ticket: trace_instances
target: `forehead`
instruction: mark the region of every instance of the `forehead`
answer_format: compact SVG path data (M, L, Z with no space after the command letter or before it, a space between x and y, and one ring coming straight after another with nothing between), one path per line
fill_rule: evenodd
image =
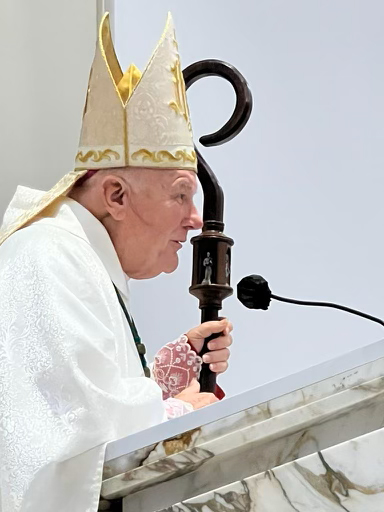
M196 188L197 184L197 182L196 173L192 171L177 171L177 175L174 179L174 183L176 184L180 184L183 186L191 187L192 188Z
M196 173L192 171L182 170L172 170L167 172L161 173L167 186L174 188L178 188L187 189L191 190L193 193L196 192L197 186L197 182Z

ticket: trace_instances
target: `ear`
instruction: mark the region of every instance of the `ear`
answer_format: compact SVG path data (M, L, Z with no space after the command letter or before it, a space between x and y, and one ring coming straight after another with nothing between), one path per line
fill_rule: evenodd
M103 179L102 186L102 190L105 209L106 209L113 219L118 221L122 220L126 217L130 191L126 182L118 176L108 175Z

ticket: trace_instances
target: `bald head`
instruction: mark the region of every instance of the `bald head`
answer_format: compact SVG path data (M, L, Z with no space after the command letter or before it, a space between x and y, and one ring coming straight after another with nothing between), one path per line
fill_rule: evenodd
M67 195L71 198L79 202L81 202L88 195L90 191L95 191L100 184L100 182L105 176L119 177L124 179L133 186L141 186L144 182L150 180L147 171L151 169L122 167L120 168L103 169L92 171L88 171L88 173L77 181Z

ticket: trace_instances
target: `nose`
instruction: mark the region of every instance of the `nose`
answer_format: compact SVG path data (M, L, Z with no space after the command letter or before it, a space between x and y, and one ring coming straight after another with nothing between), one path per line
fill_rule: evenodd
M200 215L197 210L196 206L194 205L193 205L189 218L187 222L187 226L186 227L190 230L194 230L201 229L203 226L203 221Z

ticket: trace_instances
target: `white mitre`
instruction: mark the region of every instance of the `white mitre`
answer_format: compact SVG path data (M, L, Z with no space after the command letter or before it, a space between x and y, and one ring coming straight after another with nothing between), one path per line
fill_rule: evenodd
M37 204L17 218L15 222L0 230L0 245L13 233L35 219L37 215L45 214L49 215L49 207L59 198L66 195L73 185L91 169L102 169L122 167L142 167L159 169L170 168L189 170L197 172L197 159L194 147L185 87L172 18L169 13L164 32L143 73L132 64L124 74L116 57L112 40L108 12L101 21L95 56L91 70L79 146L74 169L62 178L52 189L45 193Z

